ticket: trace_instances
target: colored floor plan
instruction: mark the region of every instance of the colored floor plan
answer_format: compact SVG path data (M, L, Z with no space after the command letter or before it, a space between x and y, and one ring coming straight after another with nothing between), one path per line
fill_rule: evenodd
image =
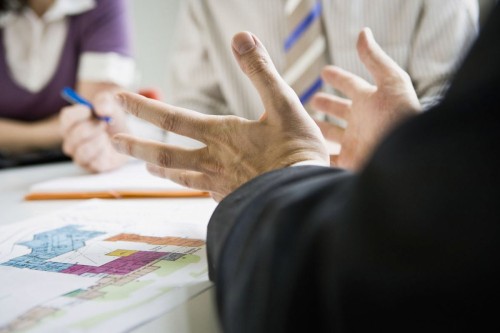
M52 262L50 260L61 255L77 250L85 246L85 242L91 239L103 234L102 232L80 230L79 226L70 225L61 228L34 235L33 240L18 243L18 245L23 245L31 249L31 253L23 256L12 259L0 265L54 272L60 272L71 267L71 264Z
M13 255L8 260L0 261L0 283L7 284L8 276L37 275L40 289L33 285L16 286L14 280L12 294L5 288L0 287L0 333L15 332L41 332L93 330L112 332L121 332L165 311L189 297L184 286L190 286L188 294L195 294L209 287L204 240L185 237L159 236L160 231L147 235L136 232L115 232L103 225L81 223L64 225L35 233L29 237L15 242L11 246L19 255ZM57 286L55 294L51 295L44 284L52 284ZM29 296L32 290L44 292L38 298ZM16 305L11 311L3 312L10 304ZM15 308L22 302L26 302L19 309Z

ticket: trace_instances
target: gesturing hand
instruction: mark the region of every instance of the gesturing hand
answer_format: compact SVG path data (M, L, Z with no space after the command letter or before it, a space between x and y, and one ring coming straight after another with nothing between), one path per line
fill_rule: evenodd
M186 186L211 192L214 199L220 200L244 183L257 176L268 171L304 161L314 161L325 166L329 164L328 156L322 135L318 127L302 106L297 96L278 74L265 48L257 38L249 33L243 32L233 37L233 52L243 71L249 78L259 93L265 109L264 115L256 122L233 116L211 116L165 104L128 93L122 93L118 95L124 109L137 117L144 119L166 130L195 139L205 144L203 148L190 150L120 134L114 137L115 146L119 151L147 161L149 171L156 175L167 178Z
M326 82L345 95L347 99L323 93L316 94L312 101L312 106L317 110L346 120L348 124L345 130L331 123L317 121L326 139L340 143L342 147L341 154L332 158L332 164L345 168L356 169L360 168L384 135L397 123L408 116L417 113L421 108L409 75L394 62L380 47L374 39L370 29L366 28L360 33L357 45L358 54L363 63L371 74L375 82L375 86L353 74L334 66L329 66L324 69L322 75Z

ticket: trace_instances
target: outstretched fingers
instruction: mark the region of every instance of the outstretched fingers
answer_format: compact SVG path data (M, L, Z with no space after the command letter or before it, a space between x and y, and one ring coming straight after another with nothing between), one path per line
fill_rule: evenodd
M329 122L322 121L316 120L316 122L326 140L341 143L345 132L345 129L342 128L336 125Z
M169 179L178 184L186 187L208 192L213 190L211 180L210 182L210 177L203 173L194 171L173 169L162 167L155 164L147 163L147 170L152 174L158 177L163 178Z
M266 115L271 118L276 116L281 117L291 117L290 112L291 108L278 107L285 104L292 105L296 103L300 106L300 101L294 92L285 82L279 74L274 65L267 51L264 46L257 37L248 32L242 32L237 34L233 37L232 46L234 55L242 70L252 82L259 94L266 110L270 114ZM294 110L305 113L304 108L292 108Z
M225 196L221 191L216 188L218 184L214 184L211 178L207 175L203 173L192 171L182 170L163 168L153 164L147 164L147 168L150 173L158 177L165 178L170 180L178 184L189 188L196 189L201 191L210 192L211 196L219 203Z
M311 104L314 109L322 112L328 114L335 116L342 119L347 119L348 115L349 116L352 103L350 100L326 93L321 92L314 95L313 99L311 100Z
M404 75L404 72L399 66L380 46L375 40L372 31L368 28L364 28L359 35L357 44L357 48L360 59L371 74L377 86L381 86L385 79L389 78L395 75Z
M208 157L204 148L193 150L185 149L150 140L146 140L125 134L118 134L113 137L113 145L118 152L128 155L165 168L184 169L202 172L209 169Z
M367 91L376 89L372 85L360 77L345 70L335 66L326 66L322 72L322 76L326 83L333 87L339 91L352 100L356 98L359 93L363 93Z
M140 95L126 92L121 92L116 96L119 102L125 111L135 116L151 123L162 129L169 131L204 142L204 140L211 124L208 120L213 119L215 117L206 115L193 111L173 106L151 99L144 97Z

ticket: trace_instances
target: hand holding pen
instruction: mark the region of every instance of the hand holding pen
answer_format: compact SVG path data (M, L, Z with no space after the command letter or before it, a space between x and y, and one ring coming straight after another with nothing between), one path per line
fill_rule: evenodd
M104 121L109 124L111 122L112 118L108 116L99 116L96 112L94 106L89 101L85 99L70 87L65 87L61 92L61 97L69 103L72 104L80 104L89 107L94 118L100 120Z
M63 150L67 155L72 157L75 163L92 172L101 172L116 169L125 163L129 159L124 155L120 154L111 146L111 138L115 133L129 133L125 114L114 98L114 93L110 91L104 91L96 96L92 103L81 96L69 87L61 90L61 96L73 106L63 108L59 117L63 136ZM160 92L153 88L142 89L138 92L143 96L154 99L161 99Z
M110 141L111 137L117 133L128 133L127 119L125 114L119 105L115 101L113 91L103 91L98 94L92 99L92 103L79 95L71 88L66 88L61 91L61 96L73 105L62 108L59 118L63 140L63 150L67 155L71 157L76 164L92 172L102 172L115 169L123 165L128 160L125 156L116 152L112 146Z

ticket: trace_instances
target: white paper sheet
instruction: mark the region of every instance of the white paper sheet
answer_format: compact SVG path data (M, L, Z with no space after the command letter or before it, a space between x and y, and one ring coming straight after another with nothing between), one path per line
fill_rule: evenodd
M98 174L93 174L59 178L35 184L30 188L30 192L44 192L48 193L55 192L87 192L120 191L124 190L131 191L156 190L156 191L173 190L181 191L184 190L188 191L190 190L169 180L153 176L146 169L145 163L139 162L133 162L117 170Z

